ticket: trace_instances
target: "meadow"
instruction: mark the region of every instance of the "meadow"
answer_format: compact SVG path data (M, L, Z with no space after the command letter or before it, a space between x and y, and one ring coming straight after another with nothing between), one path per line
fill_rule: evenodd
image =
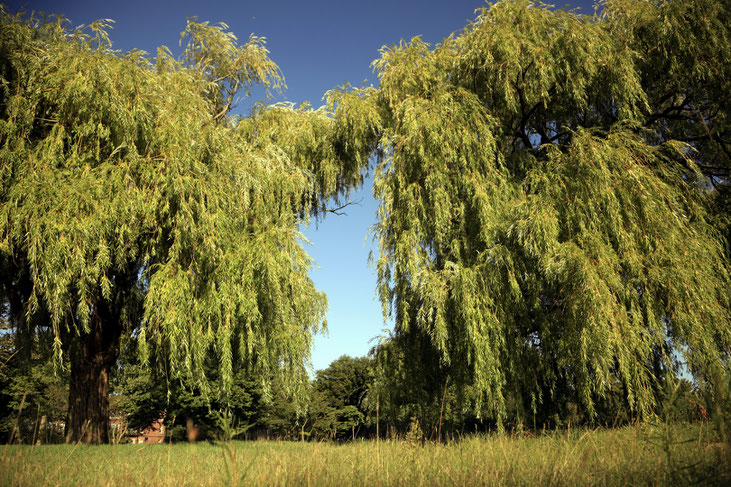
M730 451L727 444L719 442L708 424L688 425L645 425L606 430L567 430L534 435L527 433L518 435L498 434L470 436L444 444L397 441L359 441L341 444L268 441L232 441L215 443L140 445L127 444L96 446L73 445L3 446L0 461L0 484L18 486L69 486L84 485L117 486L153 485L168 486L268 485L465 485L731 485Z

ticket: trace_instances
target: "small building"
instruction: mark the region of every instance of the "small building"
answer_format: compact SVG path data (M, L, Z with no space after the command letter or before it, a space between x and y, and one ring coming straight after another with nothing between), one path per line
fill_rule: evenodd
M139 435L131 436L131 440L133 444L152 443L164 443L165 433L164 417L157 419L149 426L144 429Z

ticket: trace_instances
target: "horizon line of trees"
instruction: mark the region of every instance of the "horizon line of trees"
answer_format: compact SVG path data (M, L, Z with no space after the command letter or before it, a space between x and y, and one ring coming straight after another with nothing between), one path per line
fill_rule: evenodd
M558 395L536 412L526 411L518 398L509 398L509 413L500 426L496 418L476 415L458 396L461 392L448 382L431 384L429 378L414 384L404 370L392 370L381 346L375 347L367 357L342 356L323 369L309 382L304 402L299 403L274 381L267 386L239 371L234 374L229 400L224 402L214 396L204 396L194 384L177 381L168 382L157 370L140 365L133 342L128 342L112 377L110 413L118 430L110 430L110 441L128 441L161 417L166 427L166 441L187 441L190 427L195 427L198 441L222 439L232 425L239 439L274 439L294 441L346 441L377 438L416 441L445 441L476 433L504 431L516 433L570 427L623 427L640 419L632 415L622 391L617 389L600 405L598 414L591 416L570 394ZM66 418L69 383L68 373L56 375L39 342L29 360L19 357L10 332L0 335L0 359L3 364L0 377L0 443L14 442L47 444L64 442L62 425ZM659 399L659 420L669 422L711 420L716 406L709 390L682 377L668 382ZM440 389L438 398L421 389L427 384ZM213 378L211 388L220 390L220 379Z

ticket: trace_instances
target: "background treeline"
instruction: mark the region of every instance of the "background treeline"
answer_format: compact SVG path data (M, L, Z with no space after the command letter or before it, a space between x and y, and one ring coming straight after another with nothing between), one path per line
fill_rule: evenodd
M467 396L434 370L417 376L413 365L395 354L390 342L386 341L373 349L369 357L342 356L316 375L309 383L304 399L298 401L282 381L274 377L269 384L253 379L243 371L236 371L230 391L225 394L216 375L215 358L211 357L209 373L213 380L204 385L165 378L165 363L150 367L141 365L137 359L136 342L132 339L127 342L112 379L111 409L114 422L122 418L121 429L110 430L117 441L142 430L164 414L169 437L174 441L187 440L188 422L197 427L199 440L215 440L230 432L222 431L233 424L240 439L327 440L344 441L367 438L403 438L415 441L434 441L458 438L471 433L498 430L497 418L476 414ZM63 422L67 414L68 373L54 367L43 353L45 336L39 335L31 348L18 348L13 334L5 332L0 336L0 441L27 443L63 443ZM613 390L597 407L593 420L568 389L558 391L534 412L524 409L525 398L507 397L508 415L503 424L509 431L516 432L576 426L621 426L635 421L620 386L616 385ZM682 378L666 381L666 387L658 392L658 419L665 421L689 421L723 419L724 411L716 409L703 387ZM34 350L29 354L20 354L25 349Z

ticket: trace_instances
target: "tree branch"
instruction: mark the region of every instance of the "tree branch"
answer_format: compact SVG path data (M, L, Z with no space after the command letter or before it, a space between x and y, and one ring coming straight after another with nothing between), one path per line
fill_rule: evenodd
M341 215L346 215L348 214L340 210L352 205L356 205L360 206L362 199L355 202L350 201L338 207L334 208L328 208L324 206L318 205L314 205L318 210L323 212L330 213L340 216Z
M236 94L238 91L239 82L237 79L235 83L231 88L230 87L228 100L223 108L218 114L214 115L213 119L217 121L224 117L231 109L232 103Z

